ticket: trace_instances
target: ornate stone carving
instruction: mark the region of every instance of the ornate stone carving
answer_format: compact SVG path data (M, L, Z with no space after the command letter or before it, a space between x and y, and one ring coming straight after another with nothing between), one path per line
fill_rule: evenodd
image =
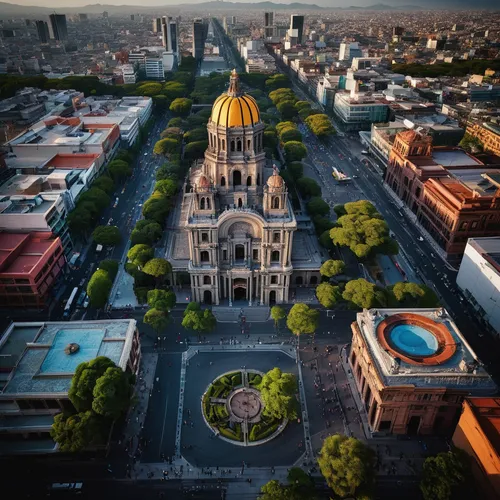
M245 236L248 234L252 235L253 234L252 227L251 225L245 222L234 222L229 229L229 234L232 236Z

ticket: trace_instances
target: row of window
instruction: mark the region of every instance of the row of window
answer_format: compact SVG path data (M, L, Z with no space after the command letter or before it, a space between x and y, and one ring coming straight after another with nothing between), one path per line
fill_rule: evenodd
M236 138L229 142L229 148L230 152L235 152L252 151L252 143L251 139ZM209 134L209 144L211 148L226 151L226 138L217 138L215 134ZM262 151L263 144L262 139L262 134L258 134L253 138L255 139L253 151L257 153L258 152Z
M206 285L211 285L212 283L212 277L208 275L204 275L206 276L203 276L203 284ZM278 284L279 282L279 276L277 275L271 275L270 280L270 284ZM295 284L298 285L302 285L304 282L302 275L295 278ZM310 284L313 285L317 284L317 280L318 280L317 276L312 276L310 279Z

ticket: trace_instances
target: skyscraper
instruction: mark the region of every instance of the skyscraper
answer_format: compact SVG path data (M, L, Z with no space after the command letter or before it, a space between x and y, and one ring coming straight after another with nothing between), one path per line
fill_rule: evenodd
M299 45L302 44L303 38L304 20L304 16L298 15L291 15L290 30L297 30L297 42Z
M50 21L50 25L52 33L52 37L56 40L62 41L67 40L68 36L67 31L67 24L65 15L57 14L51 14L49 17Z
M206 26L202 18L198 18L193 20L193 44L192 53L196 60L202 60L204 53L204 47L206 32Z
M265 12L264 15L264 25L265 27L274 25L274 12Z
M170 49L172 52L177 53L178 51L178 25L176 21L170 21L169 26L169 35Z
M39 20L35 22L38 35L40 42L45 44L50 42L49 41L50 37L49 30L47 22L42 20Z
M153 28L153 32L156 33L161 33L162 29L161 27L162 25L162 18L154 18L152 22Z
M170 22L171 18L168 16L163 16L161 19L161 27L162 39L162 43L165 48L166 51L171 52L172 50L172 43L170 31Z

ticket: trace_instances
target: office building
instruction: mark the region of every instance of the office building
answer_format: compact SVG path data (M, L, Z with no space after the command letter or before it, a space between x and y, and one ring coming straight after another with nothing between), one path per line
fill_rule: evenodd
M274 26L274 12L265 12L264 15L264 25L265 27L270 26Z
M19 307L30 309L43 308L50 302L50 293L52 287L65 267L66 262L60 238L49 232L14 233L2 232L0 236L0 307L6 308Z
M385 178L387 185L394 193L413 213L414 220L441 247L444 257L455 262L461 259L469 238L498 236L498 229L500 225L500 198L499 167L484 165L480 160L458 148L432 148L432 137L412 130L398 132L391 150Z
M122 75L124 84L135 84L137 81L137 73L133 65L131 64L125 64L121 66Z
M63 41L67 40L68 36L67 31L67 23L65 15L57 14L51 14L49 17L50 21L50 25L52 33L52 38L59 41Z
M165 80L165 73L163 61L162 57L156 56L147 56L145 59L145 66L146 78L156 80Z
M169 26L169 50L175 53L176 54L178 54L179 50L179 44L178 23L175 21L170 21Z
M352 62L354 58L362 58L363 55L358 43L359 42L344 42L340 44L339 53L339 61L345 61Z
M56 414L66 411L74 411L68 393L75 370L80 363L90 361L101 355L110 359L121 369L132 374L138 373L141 354L139 334L135 319L114 319L112 320L12 323L0 338L0 357L2 364L0 375L0 454L6 455L25 454L45 454L57 451L57 446L49 434ZM68 353L68 344L77 344L80 348L76 354Z
M295 33L292 36L297 38L297 44L301 45L303 41L304 21L304 16L300 15L291 15L290 27L290 31L292 31Z
M486 238L470 238L467 243L457 278L457 284L472 307L476 310L476 314L490 325L492 331L495 335L500 335L500 237L488 237Z
M376 435L392 434L405 435L438 435L451 436L461 413L464 399L470 396L491 396L497 393L497 387L445 309L366 309L359 313L351 326L353 336L348 360L361 401L366 411L369 430ZM408 324L413 327L411 340L407 336Z
M204 47L207 29L206 25L202 19L194 19L193 24L193 43L192 52L193 56L197 61L201 61L203 59L204 51Z
M161 33L162 31L162 18L160 17L156 18L154 18L152 22L153 30L154 33Z
M49 43L50 37L48 24L47 22L42 20L39 20L35 22L35 23L39 40L40 40L40 43L45 44Z
M497 500L500 496L500 398L467 398L463 404L463 410L459 421L452 438L453 445L465 451L470 457L469 467L475 480L475 484L479 486L480 491L475 492L479 498L486 500Z

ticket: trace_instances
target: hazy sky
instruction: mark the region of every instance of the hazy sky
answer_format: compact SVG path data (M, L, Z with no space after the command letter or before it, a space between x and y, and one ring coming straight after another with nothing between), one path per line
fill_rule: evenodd
M456 7L466 8L483 7L498 8L498 0L479 0L472 2L469 0L292 0L301 3L315 4L326 7L370 6L378 3L382 3L388 5L415 5L434 9ZM150 6L177 5L201 3L204 0L103 0L99 2L103 5L137 5L139 11L141 6ZM99 3L91 0L8 0L9 3L28 6L51 7L72 7L89 5ZM234 2L247 2L256 3L263 0L230 0ZM292 2L278 0L274 2L284 4Z

